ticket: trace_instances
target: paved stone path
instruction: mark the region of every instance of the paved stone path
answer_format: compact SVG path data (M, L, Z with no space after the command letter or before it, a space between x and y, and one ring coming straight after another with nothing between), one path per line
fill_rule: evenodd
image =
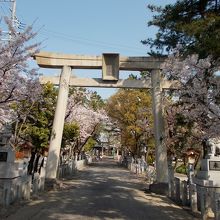
M11 220L62 220L106 220L110 219L125 220L187 220L196 219L187 212L174 204L168 199L165 197L154 194L146 193L142 190L145 186L141 180L127 170L117 166L117 164L111 159L106 158L99 162L93 164L70 179L63 181L63 186L61 190L48 192L24 206L18 209L17 212L11 215L6 219Z

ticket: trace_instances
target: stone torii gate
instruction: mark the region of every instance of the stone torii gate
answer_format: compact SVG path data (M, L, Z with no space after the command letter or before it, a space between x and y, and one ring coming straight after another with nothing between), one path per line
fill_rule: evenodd
M43 68L49 68L62 69L60 77L41 77L39 81L43 84L49 81L54 84L59 86L59 90L51 137L46 172L46 179L56 179L59 159L60 149L62 138L64 122L69 90L69 86L82 87L94 87L117 88L138 88L151 89L153 98L154 131L156 146L156 169L157 173L156 180L159 183L168 183L167 149L163 143L164 129L162 110L162 89L171 89L175 83L168 81L162 80L160 75L161 65L164 61L164 58L140 57L121 57L119 54L111 53L102 54L102 56L91 56L71 55L45 52L41 52L33 56L39 66ZM119 70L144 71L151 71L151 80L139 80L119 79ZM98 78L76 78L75 76L71 76L72 69L102 69L102 79Z

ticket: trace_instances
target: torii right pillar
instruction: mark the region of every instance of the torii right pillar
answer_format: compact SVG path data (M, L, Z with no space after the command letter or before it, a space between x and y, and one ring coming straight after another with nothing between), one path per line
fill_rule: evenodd
M157 70L152 70L151 75L152 90L153 104L154 125L154 132L156 148L155 150L156 162L156 182L157 184L162 183L168 187L168 172L167 155L167 151L166 147L164 143L164 123L162 105L162 90L160 81L161 77L159 69ZM159 184L158 187L160 187Z

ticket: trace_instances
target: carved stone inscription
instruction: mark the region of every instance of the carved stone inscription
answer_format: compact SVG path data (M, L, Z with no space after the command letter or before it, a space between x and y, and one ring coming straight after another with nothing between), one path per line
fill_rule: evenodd
M209 161L209 169L212 170L220 171L220 161Z
M8 152L0 152L0 162L6 162L7 160Z

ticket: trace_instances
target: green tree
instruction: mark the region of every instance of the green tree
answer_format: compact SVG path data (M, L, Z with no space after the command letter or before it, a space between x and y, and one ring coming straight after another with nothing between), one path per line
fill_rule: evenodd
M17 140L15 143L19 144L19 141L24 142L22 141L27 141L31 142L35 149L37 151L43 148L47 148L49 143L49 139L51 131L52 125L55 109L55 103L57 94L57 90L52 84L46 83L48 84L43 85L41 94L37 101L31 102L31 100L23 100L13 106L12 106L17 115L17 120L13 125L14 135Z
M52 84L48 83L41 87L41 92L37 99L27 99L21 100L15 104L15 103L11 106L17 116L17 120L13 123L14 139L15 148L19 148L21 142L29 142L32 144L32 148L31 157L28 166L28 174L32 175L39 170L37 170L37 164L39 159L41 155L48 147L49 143L49 139L52 128L53 117L55 110L55 105L57 94L57 90Z
M135 90L129 89L123 90L121 89L107 101L107 112L110 117L117 121L120 127L121 131L121 144L129 150L135 155L140 156L141 152L141 148L144 144L146 145L147 140L152 134L152 125L151 102L151 97L149 93L145 90Z
M74 153L74 149L77 144L77 140L79 136L80 130L80 129L77 123L73 122L74 123L65 123L64 126L62 140L61 146L60 161L61 164L66 161L73 157Z
M96 91L94 92L92 92L90 96L89 105L91 108L95 110L95 111L104 107L105 106L105 102L104 101L101 97L102 96L98 95Z
M76 140L79 136L79 127L77 123L65 123L64 126L62 141L62 146L70 145L74 145L76 141Z
M152 50L150 54L153 55L160 55L165 53L163 52L168 52L179 44L181 44L183 52L187 54L197 53L202 58L212 55L216 60L219 56L220 52L220 0L179 0L174 4L170 4L163 7L158 7L154 5L148 5L148 7L153 13L157 13L153 17L153 18L148 24L148 26L155 26L159 28L157 33L155 39L149 38L147 40L143 40L142 43L150 46Z
M87 152L91 151L93 148L97 143L97 141L92 137L90 137L87 141L86 143L83 147L84 151Z

